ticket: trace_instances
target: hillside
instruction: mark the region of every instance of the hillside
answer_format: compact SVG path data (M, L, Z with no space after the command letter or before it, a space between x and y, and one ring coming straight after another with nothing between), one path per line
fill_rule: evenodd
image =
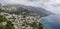
M31 12L31 11L36 12L38 15L40 15L40 16L47 16L47 15L55 14L49 11L45 10L44 8L41 8L42 7L24 6L24 5L20 5L20 4L9 4L2 7L5 7L5 8L12 8L12 7L16 7L17 8L17 11L15 11L16 14L20 14L21 11L23 10L23 11L28 11L28 12ZM21 9L23 9L21 10ZM13 11L14 12L14 11Z
M27 6L21 5L15 4L17 5L7 5L0 7L0 15L5 16L5 17L7 20L9 28L10 28L14 27L12 28L15 29L13 28L18 29L29 29L27 28L32 29L30 28L35 29L43 29L44 25L43 27L43 24L39 23L39 19L43 16L47 16L53 14L55 13L53 13L45 10L45 9L37 7ZM13 23L13 26L9 27L11 26L9 25L12 25ZM8 23L10 22L11 24ZM0 20L1 20L1 19L0 18ZM5 21L5 20L4 19L4 21ZM8 28L8 27L7 26L7 28ZM23 27L24 27L25 28L23 28Z

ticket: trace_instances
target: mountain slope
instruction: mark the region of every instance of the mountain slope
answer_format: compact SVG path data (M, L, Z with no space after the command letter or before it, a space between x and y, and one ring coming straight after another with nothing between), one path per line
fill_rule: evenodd
M18 10L14 13L19 12L18 14L20 14L20 10L21 9L25 9L29 11L33 11L37 13L37 14L41 16L45 16L50 15L55 13L53 13L48 11L43 8L39 7L27 6L22 5L18 4L10 4L3 6L3 7L7 8L5 7L9 8L14 7L18 8ZM19 9L19 8L20 8L20 9Z

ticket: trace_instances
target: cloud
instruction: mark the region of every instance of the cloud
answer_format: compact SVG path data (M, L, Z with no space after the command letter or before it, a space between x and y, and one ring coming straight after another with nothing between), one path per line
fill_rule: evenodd
M0 3L5 4L21 4L29 6L42 7L49 11L53 12L54 13L58 13L59 15L60 11L60 0L0 0Z
M5 5L6 4L21 4L29 6L41 7L42 7L43 4L41 0L0 0L1 3Z
M26 0L32 2L40 1L41 0Z
M48 9L47 10L57 14L60 14L60 0L50 0L49 2L45 3L44 4L44 8Z

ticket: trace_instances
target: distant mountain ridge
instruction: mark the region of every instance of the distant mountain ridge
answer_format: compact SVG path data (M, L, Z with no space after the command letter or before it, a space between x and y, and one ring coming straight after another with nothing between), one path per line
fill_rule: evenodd
M0 5L1 7L1 2Z
M37 14L39 14L41 16L45 16L50 15L55 13L53 13L48 11L43 8L39 7L27 6L22 5L18 4L9 4L2 7L4 7L10 8L11 7L22 8L23 10L23 8L28 10L31 11L37 12Z

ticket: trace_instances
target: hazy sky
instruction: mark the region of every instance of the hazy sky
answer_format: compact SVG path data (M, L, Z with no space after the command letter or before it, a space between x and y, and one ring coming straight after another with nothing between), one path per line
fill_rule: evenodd
M54 13L58 13L59 15L60 11L60 0L0 0L0 3L5 4L21 4L29 6L42 7L49 11L53 12Z

